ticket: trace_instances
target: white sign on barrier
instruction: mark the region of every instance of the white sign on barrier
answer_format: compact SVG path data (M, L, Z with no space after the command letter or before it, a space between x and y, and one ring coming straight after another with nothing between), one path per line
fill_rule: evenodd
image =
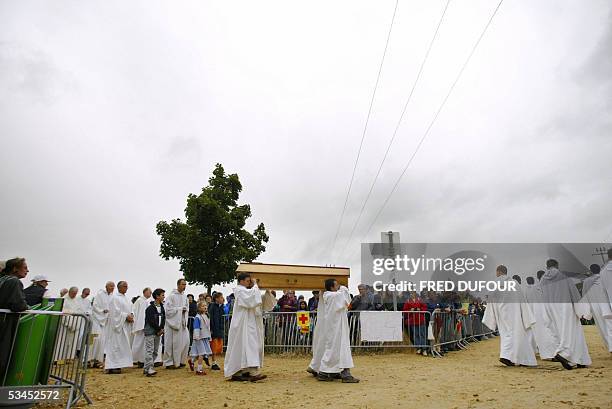
M360 311L361 341L371 341L380 342L403 341L402 326L402 311Z

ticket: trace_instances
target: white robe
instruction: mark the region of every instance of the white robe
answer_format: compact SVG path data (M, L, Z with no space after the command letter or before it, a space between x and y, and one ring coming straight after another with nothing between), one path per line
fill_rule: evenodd
M81 312L86 315L91 319L92 309L91 299L87 298L89 297L83 298L80 294L77 298L79 303ZM81 345L83 336L85 329L85 325L81 323L81 327L79 335L78 345ZM87 356L87 360L88 362L92 353L92 346L91 343L87 349L88 358ZM86 342L90 342L90 340L86 340Z
M534 334L538 351L540 357L550 357L555 355L556 347L557 347L555 335L546 324L549 319L547 318L545 305L543 304L542 291L539 284L529 285L528 283L525 288L525 295L526 299L535 319L535 325L532 327Z
M583 306L579 303L580 295L572 280L566 277L556 267L547 270L541 281L541 286L545 303L546 313L548 319L546 324L555 336L557 347L554 353L560 355L572 364L590 365L592 361L589 354L580 319L583 314ZM540 356L545 359L550 359L555 356Z
M132 326L132 333L133 337L132 344L133 361L136 362L144 363L144 357L145 353L144 348L144 337L145 315L145 310L150 304L150 299L145 299L141 295L135 302L132 307L132 309L134 316L134 322Z
M345 286L340 286L339 290L334 292L330 291L326 291L323 295L324 313L324 328L323 339L324 350L321 360L319 370L325 373L339 373L344 369L354 368L350 346L349 326L347 313L350 302L350 295L348 290Z
M534 346L532 342L533 338L532 329L536 321L521 291L514 293L505 292L497 294L498 296L495 302L489 302L486 307L482 322L490 329L498 329L500 336L500 357L508 360L516 365L533 366L537 365ZM505 280L505 277L500 277L500 280Z
M321 360L325 351L325 335L327 331L326 329L325 310L325 304L323 301L323 291L321 291L319 295L319 301L316 316L316 320L313 332L312 349L312 358L309 367L318 373L320 370Z
M266 290L263 296L262 297L262 309L265 313L266 312L272 311L277 304L277 301L275 297L270 291L271 290Z
M262 310L262 296L256 283L252 288L248 289L242 285L238 285L234 291L235 298L228 335L227 348L224 363L224 373L225 377L229 377L246 368L261 368L263 364L264 340L264 336Z
M78 296L78 300L80 304L81 308L81 310L84 314L88 314L91 315L92 311L92 304L90 299L88 298L83 298L82 296Z
M94 298L92 305L92 328L91 333L94 339L91 355L91 359L96 360L99 362L103 362L104 358L105 340L105 328L108 321L108 317L109 313L104 311L108 311L110 308L110 302L114 293L108 294L105 289L101 289Z
M604 292L607 297L611 310L612 308L612 260L610 260L602 267L600 273L601 281Z
M132 324L127 321L127 317L132 314L132 303L124 294L116 293L112 298L110 303L109 316L108 322L105 328L105 352L106 356L105 363L105 369L115 369L119 368L132 367L132 354L130 346L130 336Z
M185 292L180 293L174 288L164 303L166 319L164 334L164 366L179 366L186 362L189 346L188 313L188 300Z
M80 333L84 328L85 323L82 317L68 316L61 316L60 326L55 347L54 360L75 359L77 349L80 349ZM64 299L62 312L81 314L83 313L78 297L72 298L67 294L62 298Z
M582 302L588 306L588 311L583 315L585 319L589 319L593 318L608 351L612 353L612 310L609 303L604 301L606 296L598 273L584 280L583 287L583 298Z

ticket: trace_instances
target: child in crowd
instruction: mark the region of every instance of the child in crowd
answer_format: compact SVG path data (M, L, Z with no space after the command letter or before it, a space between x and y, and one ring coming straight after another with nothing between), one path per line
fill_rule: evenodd
M224 321L224 299L223 294L219 292L214 294L212 303L209 308L211 335L212 339L211 343L212 355L212 363L211 370L221 370L216 361L216 357L222 355L223 351Z
M189 364L192 371L194 370L194 361L197 357L197 364L196 375L204 375L206 374L203 369L202 361L204 360L209 367L209 364L208 356L213 355L210 346L211 333L210 328L210 321L208 315L208 308L206 303L199 303L197 307L197 314L194 319L193 324L193 342L191 348L191 359L189 359Z
M163 335L165 323L165 312L163 304L165 296L165 291L158 287L152 294L154 299L145 310L145 324L144 329L145 343L144 374L149 377L156 375L157 372L153 369L155 361L158 355L160 342L160 337Z

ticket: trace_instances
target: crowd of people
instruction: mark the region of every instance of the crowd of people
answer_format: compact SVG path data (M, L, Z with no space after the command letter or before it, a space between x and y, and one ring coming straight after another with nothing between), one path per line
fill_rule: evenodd
M537 366L536 353L541 359L558 362L567 370L587 367L592 363L585 338L581 318L594 319L606 348L612 354L612 248L608 252L608 261L602 268L595 264L590 266L591 275L582 282L582 295L578 290L575 278L561 271L557 260L549 259L546 263L546 270L537 271L536 277L527 277L525 286L519 292L498 294L489 302L483 317L483 323L490 328L497 328L500 335L500 362L508 366ZM495 271L499 280L517 280L516 277L509 278L507 267L501 264Z
M122 368L141 367L145 376L156 376L156 367L163 366L169 370L187 367L197 375L206 375L205 368L221 370L218 360L223 354L224 340L228 342L224 367L225 375L231 379L256 381L265 378L260 372L266 333L263 315L268 312L293 313L303 311L316 314L317 322L312 331L313 361L307 370L321 380L340 378L348 382L358 381L351 374L349 315L365 311L404 311L405 328L418 354L443 354L457 347L452 341L433 349L428 339L428 328L440 329L443 323L435 321L438 313L453 313L453 328L460 330L464 315L476 316L488 327L501 335L500 362L508 366L537 364L536 356L561 363L567 369L589 366L591 362L580 320L593 319L608 350L612 353L612 249L604 266L592 265L590 277L582 282L582 295L560 271L557 260L548 260L545 270L523 280L517 276L509 277L506 266L499 265L496 272L499 280L515 280L521 283L520 292L483 302L467 293L380 293L361 283L355 296L334 280L325 282L325 292L314 291L308 300L287 289L278 300L274 290L259 291L256 281L247 274L239 274L237 287L226 299L220 291L196 296L185 293L187 282L182 277L169 293L160 288L145 288L139 297L127 298L128 281L109 282L91 298L90 288L69 287L60 291L64 312L87 315L91 318L91 332L94 340L86 360L91 367L103 368L107 374L121 373ZM28 268L25 258L15 258L3 263L0 279L0 307L18 312L41 303L46 294L50 279L44 275L33 276L31 285L24 289L21 280L27 276ZM0 323L0 375L7 368L10 343L19 317L6 315ZM82 331L73 325L65 325L64 339L72 339L68 355L79 356ZM293 315L278 314L279 320L274 325L286 325L282 318Z
M417 292L400 292L394 295L390 292L376 292L370 285L358 284L358 295L349 294L350 298L348 307L350 340L352 346L365 344L360 340L359 321L359 312L364 311L403 311L403 329L417 353L426 356L431 355L432 351L437 355L443 355L447 352L460 349L459 342L452 341L471 337L482 339L487 337L479 328L463 325L468 317L480 325L486 304L468 292L450 292L438 293L431 291ZM297 345L310 344L312 339L297 322L297 317L293 314L285 314L306 311L313 314L312 318L316 317L319 303L319 291L315 290L307 301L303 295L297 296L293 290L285 290L278 300L275 291L267 290L263 296L263 312L280 312L264 318L264 327L267 345L281 345L290 348ZM433 339L428 339L428 329L433 318L430 334ZM316 319L311 319L311 335ZM441 341L443 345L433 346Z
M141 367L145 376L156 376L155 367L163 366L169 370L188 367L197 375L205 375L204 364L212 370L221 370L217 360L223 353L224 338L228 341L224 364L224 373L230 380L257 381L266 378L259 371L263 358L263 330L261 326L264 300L275 294L268 290L263 297L255 282L247 273L238 276L238 285L226 302L222 293L200 294L196 300L194 296L185 293L186 281L182 278L177 281L177 287L167 295L164 289L145 288L140 296L130 299L126 296L128 281L109 282L91 298L91 289L73 287L62 289L59 295L63 302L62 311L71 315L62 316L60 328L62 343L71 345L56 345L54 360L72 359L81 355L83 326L74 325L74 319L80 315L90 316L93 341L86 360L91 367L102 368L108 374L120 374L123 368ZM21 258L7 261L2 267L3 274L0 283L0 295L4 295L0 307L20 312L41 303L46 296L48 284L52 281L45 275L35 275L30 286L24 289L21 280L27 276L28 270L26 260ZM325 380L341 379L345 382L359 382L349 372L350 348L342 353L341 369L330 354L310 366L318 368L323 364L323 369L316 372L316 376ZM285 295L270 308L286 311L308 310L308 302L298 302L293 291L285 291ZM4 314L1 344L11 345L18 318L18 314ZM340 289L341 300L346 300L343 311L348 311L350 299L348 289L328 280L326 294ZM8 364L10 348L2 348L2 373ZM313 311L318 310L319 297L309 300ZM325 319L321 316L318 327L322 328ZM12 325L7 325L9 316L13 320ZM317 338L324 339L327 334L322 334ZM226 322L232 324L225 329ZM332 328L332 321L326 327ZM325 349L325 342L319 344ZM228 314L232 319L226 321Z

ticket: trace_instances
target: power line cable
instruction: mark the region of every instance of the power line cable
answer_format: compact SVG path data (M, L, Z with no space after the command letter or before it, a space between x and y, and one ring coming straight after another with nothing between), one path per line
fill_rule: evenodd
M351 176L343 207L331 249L330 254L332 253L336 245L339 234L343 221L354 180L357 167L359 161L371 114L372 109L381 75L382 69L386 55L391 34L394 23L399 1L400 0L396 0L394 9L386 40L384 49L380 63L376 80L370 101L369 107L361 138L357 155L354 164Z
M490 17L461 68L456 77L449 90L436 112L432 120L427 127L415 149L393 186L373 220L369 226L361 241L367 236L385 208L394 192L395 192L401 180L410 166L430 132L444 106L449 98L475 52L501 6L504 0L500 0Z
M451 0L447 0L446 4L443 10L424 57L421 63L418 71L398 121L397 122L392 136L389 141L384 155L379 165L377 172L364 201L362 205L358 216L350 232L349 236L341 253L342 255L346 250L346 248L350 242L359 223L379 177L384 164L388 156L402 122L408 106L411 100L424 68L439 32L447 10Z

